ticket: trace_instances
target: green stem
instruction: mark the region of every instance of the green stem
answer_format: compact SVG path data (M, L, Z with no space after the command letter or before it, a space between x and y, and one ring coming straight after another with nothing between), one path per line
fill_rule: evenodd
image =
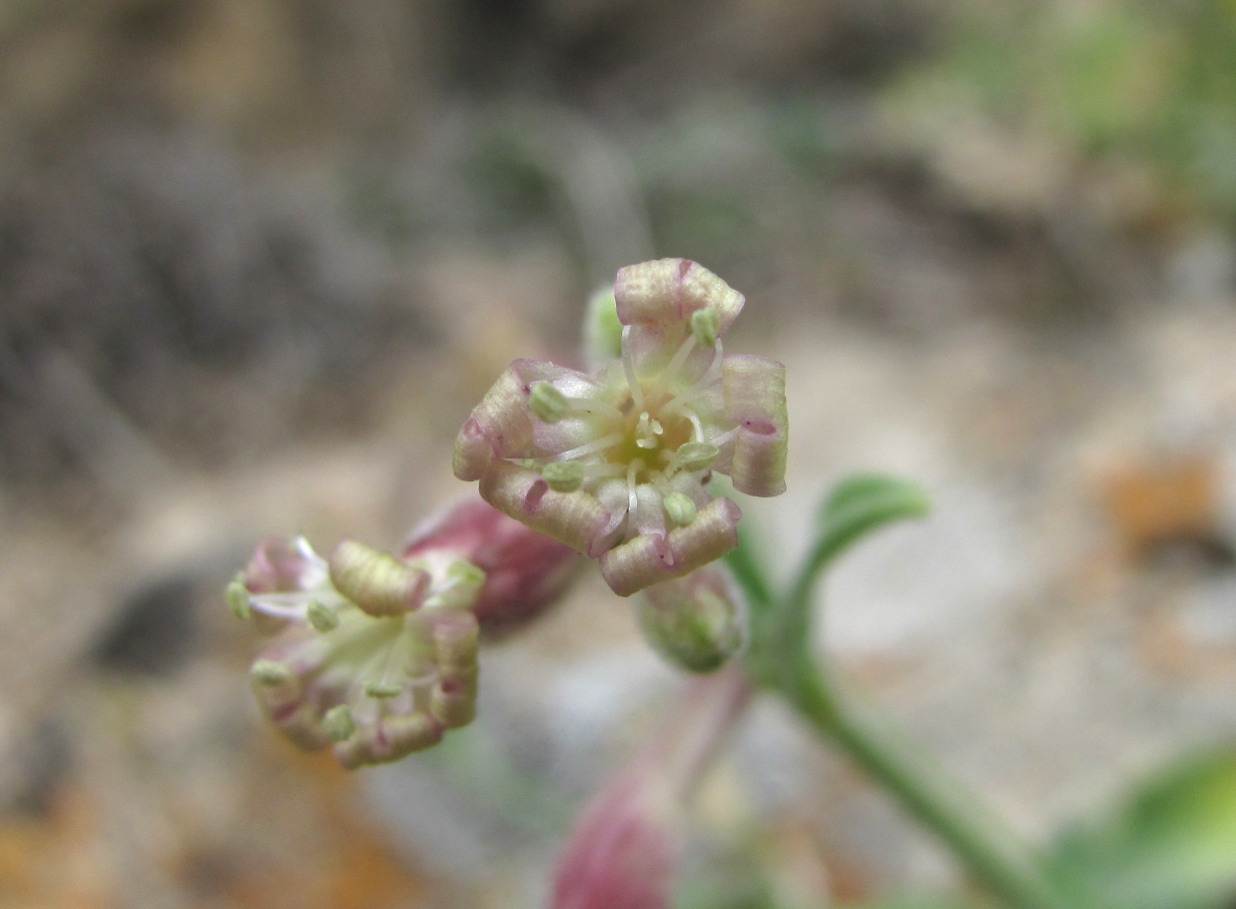
M1077 902L1065 896L1046 876L1036 858L1012 832L981 807L973 795L954 785L937 765L845 698L823 662L813 659L810 629L812 588L828 554L812 553L788 596L779 603L762 576L755 572L756 584L743 583L761 602L753 612L753 637L750 660L755 677L794 707L820 737L834 744L887 789L912 814L951 848L973 877L1013 909L1079 909Z
M942 839L977 880L1015 909L1078 909L1044 877L1033 855L996 819L980 809L972 795L952 784L935 764L861 710L839 698L836 688L814 667L807 666L796 672L793 687L778 689L818 734L838 747L897 798L908 811Z

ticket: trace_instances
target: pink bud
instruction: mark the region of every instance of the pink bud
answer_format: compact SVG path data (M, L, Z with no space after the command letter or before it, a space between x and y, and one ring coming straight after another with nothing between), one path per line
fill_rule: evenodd
M582 562L571 548L529 528L482 501L474 500L455 505L444 514L417 529L403 551L403 558L427 557L431 552L451 552L455 558L467 561L485 573L485 582L472 609L485 636L491 639L510 632L530 622L558 601L578 572Z
M750 681L740 668L732 667L689 685L682 697L631 763L599 793L578 821L559 862L551 909L667 909L683 846L687 804L697 784L717 754L724 737L742 713L752 693Z

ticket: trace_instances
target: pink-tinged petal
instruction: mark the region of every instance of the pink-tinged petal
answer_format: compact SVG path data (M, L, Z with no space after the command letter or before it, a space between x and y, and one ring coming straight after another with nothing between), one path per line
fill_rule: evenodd
M628 596L653 584L674 577L674 555L666 537L661 535L641 535L600 555L600 568L603 576L613 591L620 596Z
M464 480L478 480L494 459L532 457L539 453L535 441L535 428L540 424L527 403L536 382L561 382L572 388L582 383L591 387L591 380L572 370L546 362L523 359L514 361L492 386L464 424L457 438L453 458L453 468L457 477Z
M310 558L290 541L284 538L268 538L260 543L243 575L244 585L249 592L254 594L303 590L320 582L321 568Z
M550 490L546 481L535 471L507 462L498 462L482 477L479 486L480 494L489 504L533 529L591 557L597 557L604 549L611 515L596 498L585 492L560 493Z
M355 541L345 540L338 545L330 557L330 578L336 590L370 616L377 617L397 616L419 608L432 580L428 572L413 568L392 556Z
M735 488L744 493L757 496L775 496L785 491L785 472L788 441L788 417L785 395L785 369L782 363L764 357L739 355L724 357L722 368L726 415L740 426L733 447L729 469Z
M695 311L710 307L718 317L718 335L723 334L741 312L745 298L712 272L690 260L671 258L640 263L620 269L615 284L615 298L619 320L624 325L654 328L687 321Z
M469 417L462 426L455 441L452 459L452 470L458 479L469 481L477 480L483 475L495 458L493 446L482 425L474 418Z
M426 749L441 742L445 729L435 718L423 713L385 715L370 724L363 725L358 732L346 741L336 744L333 753L340 764L346 769L354 769L361 766L393 762L409 754Z
M737 526L742 512L730 499L718 498L699 511L694 520L688 525L671 530L666 536L656 534L640 535L600 556L600 566L603 576L613 591L620 596L629 596L654 584L678 578L728 553L738 546Z
M698 512L696 519L686 526L676 528L669 533L668 540L675 559L675 577L679 577L723 556L738 546L738 524L741 518L741 509L732 500L722 497L714 500Z

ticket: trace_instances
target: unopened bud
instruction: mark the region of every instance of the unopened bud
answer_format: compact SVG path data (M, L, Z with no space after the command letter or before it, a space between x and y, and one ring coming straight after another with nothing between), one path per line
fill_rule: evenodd
M687 671L702 673L715 671L744 647L747 637L747 613L745 599L727 569L716 563L698 569L685 577L653 585L644 591L639 604L639 622L646 639L669 662Z

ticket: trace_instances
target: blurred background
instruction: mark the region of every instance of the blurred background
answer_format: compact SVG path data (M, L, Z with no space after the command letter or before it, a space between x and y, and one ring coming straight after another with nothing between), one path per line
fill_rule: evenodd
M116 907L539 907L571 816L630 750L680 681L641 644L627 606L591 577L542 625L484 655L481 720L438 750L356 775L295 751L260 722L244 673L254 642L223 606L222 588L263 536L303 532L324 549L346 534L393 549L417 520L464 490L449 474L449 447L461 419L514 356L571 357L582 300L621 265L661 255L696 258L749 298L728 347L786 361L793 431L788 495L742 506L786 571L825 488L850 470L890 470L925 485L937 503L932 519L867 542L830 577L821 636L863 693L1025 834L1066 853L1071 841L1121 887L1130 859L1115 845L1057 831L1096 811L1147 857L1166 840L1182 857L1153 880L1184 874L1208 902L1183 902L1137 885L1121 906L1225 905L1236 891L1230 857L1198 871L1190 857L1236 855L1236 768L1229 751L1175 782L1189 792L1136 826L1112 804L1167 761L1232 742L1236 716L1236 6L1225 0L825 0L367 0L5 0L0 12L0 907ZM759 704L702 793L678 905L698 909L972 905L955 863L850 766L809 739L777 704Z

